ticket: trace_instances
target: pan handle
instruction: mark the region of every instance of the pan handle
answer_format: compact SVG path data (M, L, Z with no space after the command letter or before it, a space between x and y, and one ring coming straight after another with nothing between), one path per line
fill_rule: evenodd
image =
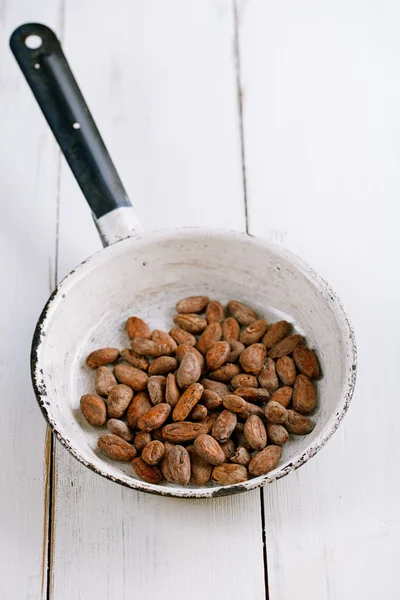
M91 209L95 223L105 246L141 230L138 220L121 181L66 59L58 39L52 30L42 24L28 23L16 28L10 39L10 47L69 165Z

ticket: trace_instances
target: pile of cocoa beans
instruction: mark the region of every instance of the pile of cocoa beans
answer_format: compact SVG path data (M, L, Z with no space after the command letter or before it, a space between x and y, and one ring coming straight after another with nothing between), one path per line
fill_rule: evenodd
M109 432L101 435L97 447L109 459L131 463L137 476L152 484L160 484L165 480L183 486L187 485L204 486L211 481L221 485L236 484L266 474L277 466L282 454L282 447L291 436L311 433L315 425L308 417L316 408L316 394L312 380L320 376L319 364L314 351L306 347L304 337L291 331L291 325L285 320L269 324L249 307L236 300L229 301L225 309L219 301L212 301L206 296L191 296L177 302L173 328L167 333L161 330L152 330L140 317L130 317L126 323L126 331L130 341L130 349L104 348L93 351L87 358L87 366L95 371L95 393L85 394L80 401L81 411L90 425L100 427L106 425Z

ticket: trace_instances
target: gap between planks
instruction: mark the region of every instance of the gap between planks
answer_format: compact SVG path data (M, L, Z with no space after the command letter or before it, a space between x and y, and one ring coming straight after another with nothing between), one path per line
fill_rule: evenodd
M42 546L42 559L41 582L41 594L43 595L46 587L46 598L48 594L48 559L50 531L50 516L52 504L51 499L51 490L52 464L53 438L51 430L47 425L45 441L45 472L44 495L43 539Z
M240 46L239 31L239 17L237 4L237 0L232 0L233 4L234 32L234 51L235 69L237 93L238 114L240 138L240 145L242 169L243 199L244 197L245 229L247 234L249 234L248 203L247 198L246 164L245 161L245 143L244 134L243 111L243 94L241 74Z
M54 436L49 426L47 426L46 434L45 455L45 485L44 496L45 500L44 521L42 568L42 597L46 588L44 599L50 600L52 592L53 570L53 553L54 547L53 542L54 532L55 496L54 492L56 479L55 442ZM54 277L53 285L55 289L58 283L59 236L61 181L62 159L62 154L57 144L58 161L57 159L56 188L56 212L55 235L55 249L54 254L55 258ZM66 0L60 0L57 37L63 42L65 30L65 22Z
M237 96L238 114L240 138L240 143L242 170L242 177L246 233L249 234L248 200L247 189L245 150L244 122L243 113L243 93L241 71L240 44L240 17L238 7L238 0L232 0L234 24L234 54ZM264 574L265 599L269 600L268 570L266 536L265 519L264 488L260 487L260 503L262 538L262 546Z

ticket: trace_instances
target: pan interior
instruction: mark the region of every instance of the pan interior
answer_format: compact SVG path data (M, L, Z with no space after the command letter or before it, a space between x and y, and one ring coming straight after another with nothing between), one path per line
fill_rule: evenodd
M343 322L330 289L302 263L283 251L240 234L195 230L177 234L172 232L148 234L125 240L99 253L87 261L61 283L55 296L49 304L41 325L40 342L37 351L36 382L42 393L43 407L51 423L66 444L82 461L107 475L131 485L135 482L146 489L155 487L139 481L130 465L111 461L98 453L96 443L103 430L89 426L78 407L81 394L94 392L94 373L85 365L85 358L94 349L110 346L122 349L130 345L124 327L127 318L134 315L142 317L151 327L168 331L173 326L174 306L179 298L194 294L205 294L224 303L233 297L247 303L270 322L286 319L292 323L296 331L305 335L309 345L317 350L324 376L317 384L318 408L312 418L318 423L309 436L295 436L285 445L279 471L306 451L326 427L331 427L345 389L348 355Z

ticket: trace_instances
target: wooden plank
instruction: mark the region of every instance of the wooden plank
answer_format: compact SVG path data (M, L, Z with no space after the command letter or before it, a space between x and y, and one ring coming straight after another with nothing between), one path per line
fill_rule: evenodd
M96 3L95 27L89 27L93 22L93 3L84 0L79 3L67 3L65 49L92 110L146 229L188 225L210 225L244 229L245 225L233 52L233 16L230 2L210 0L199 2L150 0L130 3L115 0L112 12L106 0ZM52 598L133 598L152 599L161 594L166 598L221 598L261 600L265 596L259 492L213 501L189 501L159 498L133 492L101 479L82 467L62 448L57 446L56 463ZM89 213L69 172L63 166L61 184L61 208L59 273L62 277L79 261L100 247Z
M44 304L53 288L55 279L56 215L58 152L41 114L8 47L7 40L14 29L25 21L43 21L56 27L61 17L60 2L43 1L35 6L26 0L16 3L0 2L0 37L2 44L0 55L0 112L2 119L2 143L0 149L2 210L0 242L0 269L2 285L0 319L0 371L2 375L0 435L1 444L0 461L0 598L46 598L47 570L47 552L48 470L51 457L49 436L34 397L29 374L29 353L34 326Z
M398 515L399 478L396 467L400 458L400 449L393 439L392 425L400 415L395 374L397 347L392 332L399 288L397 271L398 201L400 190L398 151L400 76L398 67L400 14L398 4L392 0L383 4L341 0L329 6L314 0L299 3L292 0L285 2L239 2L240 47L244 109L244 132L250 232L280 243L304 257L333 284L345 303L355 326L361 359L356 394L347 418L326 448L304 468L265 490L265 506L270 600L312 600L398 598L400 589L396 572L396 549L400 541L400 523Z
M233 53L233 26L231 4L225 0L208 0L202 4L175 0L167 4L159 0L137 0L128 6L123 1L116 2L112 12L105 0L96 3L96 28L88 31L87 24L92 13L92 4L87 0L78 4L68 3L66 19L66 49L95 118L101 124L101 131L132 201L136 206L145 230L192 225L225 227L240 230L244 228L244 209ZM67 167L63 165L62 182L60 257L59 274L62 278L74 265L101 246L87 207L82 200L81 194Z

